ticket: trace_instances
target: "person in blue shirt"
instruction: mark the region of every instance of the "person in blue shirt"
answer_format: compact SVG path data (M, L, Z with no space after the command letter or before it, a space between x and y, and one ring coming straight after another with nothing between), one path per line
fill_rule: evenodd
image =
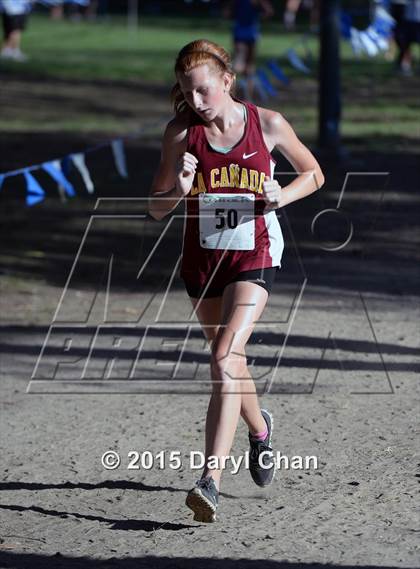
M274 11L270 0L230 0L226 4L224 13L226 17L232 17L233 21L233 41L234 45L233 66L235 72L239 77L243 76L245 80L245 84L246 98L252 99L254 90L254 79L256 68L256 48L260 33L260 18L268 18L274 15Z

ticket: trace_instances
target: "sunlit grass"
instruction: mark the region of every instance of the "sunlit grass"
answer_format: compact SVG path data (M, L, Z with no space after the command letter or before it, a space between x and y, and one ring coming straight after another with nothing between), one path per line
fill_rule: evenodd
M165 110L160 112L170 112L169 104L165 108L164 93L157 96L146 92L145 85L165 86L163 92L168 92L173 80L173 64L176 53L187 42L198 37L207 37L231 49L230 23L221 20L142 17L138 30L129 29L124 18L114 18L110 21L90 23L86 22L52 21L40 15L33 15L24 36L23 47L30 57L29 62L22 65L0 62L0 71L3 76L4 88L1 103L6 112L2 113L0 128L11 131L43 130L125 132L138 126L138 108L159 104ZM359 59L355 58L347 42L341 42L342 61L341 70L343 93L342 133L346 136L374 137L378 135L406 138L412 144L419 134L418 105L419 77L403 78L395 76L393 64L382 56ZM277 84L279 96L268 100L265 104L284 113L302 137L315 139L317 126L317 72L318 38L314 35L284 33L279 22L271 22L265 29L259 47L258 66L264 66L269 59L275 58L292 81L289 88ZM290 65L285 52L292 47L303 57L310 55L312 63L311 75L303 75ZM34 97L35 104L14 109L16 89L12 82L29 80L27 98ZM42 91L44 78L46 92L56 81L64 81L67 92L48 93L49 97L58 99L54 109ZM101 90L104 83L110 86L119 84L124 91L113 99ZM81 105L84 96L92 105Z

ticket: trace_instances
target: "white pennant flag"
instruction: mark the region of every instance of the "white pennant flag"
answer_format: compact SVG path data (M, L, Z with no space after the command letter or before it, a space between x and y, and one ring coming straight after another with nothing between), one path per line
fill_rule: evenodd
M78 170L83 180L85 185L88 192L92 194L95 188L85 161L85 157L83 153L72 154L71 157L73 163Z
M389 47L389 43L387 39L379 34L378 33L373 27L374 26L369 26L366 30L366 32L369 38L375 43L379 50L384 51L386 51Z
M379 19L384 21L384 23L387 23L390 27L391 28L395 25L396 21L384 6L377 6L375 9L375 19Z
M379 48L378 47L365 31L361 31L360 33L359 31L359 38L363 46L363 47L369 56L372 57L376 56L379 52Z
M65 189L59 182L57 186L58 191L61 202L66 202L67 200ZM56 170L61 171L61 165L59 160L55 160L51 162L51 163Z
M42 168L54 179L57 184L60 197L62 201L66 201L66 195L73 197L76 195L73 187L71 183L67 179L63 173L61 166L60 160L54 160L52 161L43 163Z
M362 43L360 39L360 33L357 29L352 27L350 30L350 40L351 46L355 55L358 56L362 54L364 50L363 44Z
M123 142L120 138L116 140L112 141L111 146L112 144L112 149L117 170L121 177L128 178L128 174L127 169L124 149Z

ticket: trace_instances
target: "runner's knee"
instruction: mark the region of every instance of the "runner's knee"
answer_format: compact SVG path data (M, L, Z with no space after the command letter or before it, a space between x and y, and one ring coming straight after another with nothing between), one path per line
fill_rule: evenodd
M224 384L231 389L237 390L240 386L241 380L247 377L246 372L246 357L244 352L240 350L236 351L224 349L222 345L215 342L212 346L211 359L211 365L212 379L216 381L218 385ZM234 381L235 385L231 385Z

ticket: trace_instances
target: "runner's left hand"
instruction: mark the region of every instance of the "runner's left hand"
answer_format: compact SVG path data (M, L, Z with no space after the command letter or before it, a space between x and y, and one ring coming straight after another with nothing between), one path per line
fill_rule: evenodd
M268 177L266 177L263 183L263 197L267 205L270 209L274 209L284 206L284 198L281 187L276 180L273 180Z

